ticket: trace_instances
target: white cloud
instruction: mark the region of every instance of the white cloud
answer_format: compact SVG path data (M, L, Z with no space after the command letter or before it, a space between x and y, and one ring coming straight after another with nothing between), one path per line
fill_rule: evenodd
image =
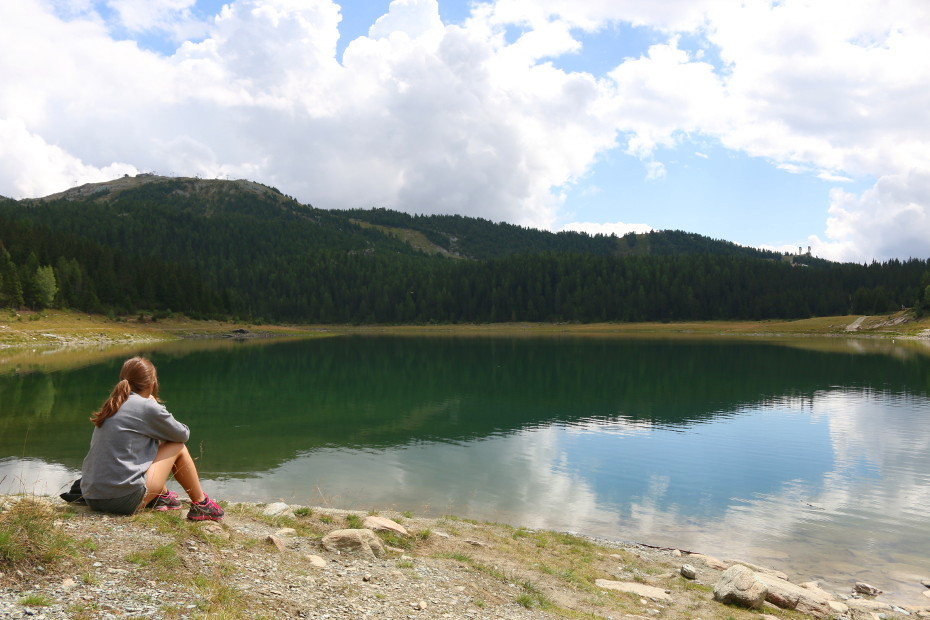
M647 173L645 179L648 180L658 180L667 177L667 171L665 167L661 162L654 161L650 161L646 163Z
M106 5L116 12L122 26L131 31L145 31L155 29L161 29L172 30L179 24L192 21L190 8L195 4L197 0L107 0Z
M14 198L48 195L75 185L109 180L124 174L134 175L138 172L135 167L124 163L115 163L102 167L88 165L56 146L48 144L40 137L28 132L23 122L17 119L0 119L0 187L4 188L3 193Z
M817 174L817 178L828 181L835 182L848 183L854 181L849 177L832 173L827 171L823 171Z
M341 7L331 0L232 0L215 19L199 23L192 15L193 0L106 0L118 23L107 23L96 10L105 0L64 0L22 0L0 4L0 118L55 151L51 169L38 165L42 158L28 157L4 171L0 193L26 194L73 183L114 163L181 174L242 175L275 185L321 207L386 206L419 212L456 212L548 228L556 221L568 186L587 176L598 157L617 146L646 162L648 180L664 177L656 152L698 138L709 138L790 171L838 184L867 177L879 180L868 193L833 199L820 247L834 257L886 257L904 250L930 254L904 226L924 221L930 200L913 172L930 168L930 62L930 12L921 0L784 2L557 0L501 0L473 5L472 17L459 26L444 26L436 0L395 0L368 33L348 44L340 64L336 57ZM600 76L557 69L549 60L584 49L585 34L621 23L647 27L667 38L637 58L617 58L613 69ZM169 57L141 50L133 41L113 41L110 33L117 26L132 32L164 32L187 40ZM888 189L903 183L912 190L905 209ZM681 49L686 36L716 53ZM506 27L517 26L524 34L508 44ZM880 230L882 242L867 242Z
M835 189L831 193L831 202L825 240L813 235L810 241L816 255L839 260L869 261L874 257L929 258L930 220L927 198L930 194L930 172L923 170L883 177L870 189L859 195Z
M585 232L592 235L602 234L603 235L613 235L622 236L631 232L640 234L652 231L652 227L646 224L632 224L621 222L605 223L583 222L572 222L565 225L560 230L567 231Z

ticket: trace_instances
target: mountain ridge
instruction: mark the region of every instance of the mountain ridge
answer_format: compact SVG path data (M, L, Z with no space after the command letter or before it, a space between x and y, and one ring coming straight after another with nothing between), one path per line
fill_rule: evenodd
M891 310L918 301L927 261L895 261L867 266L781 255L681 231L659 231L623 237L546 231L459 215L413 215L386 209L326 210L303 204L271 187L253 182L140 175L74 188L39 199L0 202L0 307L54 305L121 314L138 310L184 312L194 316L234 316L298 322L396 323L402 322L617 321L793 318ZM811 269L791 269L797 263L809 265Z

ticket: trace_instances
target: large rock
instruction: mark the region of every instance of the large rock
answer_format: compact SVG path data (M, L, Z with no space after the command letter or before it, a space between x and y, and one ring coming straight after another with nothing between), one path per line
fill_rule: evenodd
M757 578L765 584L768 592L766 596L767 601L783 609L793 609L800 612L821 617L829 617L832 611L829 603L832 597L818 588L804 588L769 574L757 573Z
M370 557L379 557L386 552L381 541L371 529L343 529L333 531L326 535L322 540L323 547L329 551L334 552L360 553Z
M760 580L758 575L748 568L737 564L724 571L719 581L714 587L713 595L715 600L728 604L733 604L754 609L761 607L766 598L767 590L765 583Z
M367 516L363 522L363 526L368 529L375 531L390 531L405 537L409 536L408 532L403 526L388 518L377 516Z
M757 565L740 560L727 559L723 561L730 564L741 564L751 569L755 572L769 574L784 580L789 581L788 577L784 572L777 570Z
M624 592L659 601L669 603L673 601L667 592L663 589L635 582L625 582L602 579L597 579L594 584L600 588Z

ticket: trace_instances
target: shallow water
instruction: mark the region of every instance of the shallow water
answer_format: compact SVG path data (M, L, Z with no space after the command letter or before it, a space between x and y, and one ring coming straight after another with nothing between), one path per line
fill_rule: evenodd
M918 579L930 577L930 397L930 358L895 347L874 354L833 342L821 352L754 340L683 340L340 337L331 339L198 350L165 348L152 351L168 409L193 429L190 445L212 496L237 500L272 500L360 509L394 509L434 515L449 514L677 547L772 565L806 580L816 578L841 591L860 579L881 587L892 601L926 603ZM90 437L89 412L99 405L115 381L121 358L73 369L0 375L0 490L56 493L77 475Z

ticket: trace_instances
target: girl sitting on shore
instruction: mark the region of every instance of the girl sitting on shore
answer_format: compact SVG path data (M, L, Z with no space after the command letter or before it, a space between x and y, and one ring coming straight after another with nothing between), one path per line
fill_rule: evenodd
M118 382L101 408L90 418L95 426L89 451L83 462L81 492L86 502L93 510L119 514L132 514L145 507L161 510L177 510L182 507L177 495L166 488L166 481L172 473L193 502L186 518L193 520L220 520L225 512L203 492L194 462L185 444L190 435L189 428L175 419L158 400L158 382L155 367L147 358L134 357L123 363Z

